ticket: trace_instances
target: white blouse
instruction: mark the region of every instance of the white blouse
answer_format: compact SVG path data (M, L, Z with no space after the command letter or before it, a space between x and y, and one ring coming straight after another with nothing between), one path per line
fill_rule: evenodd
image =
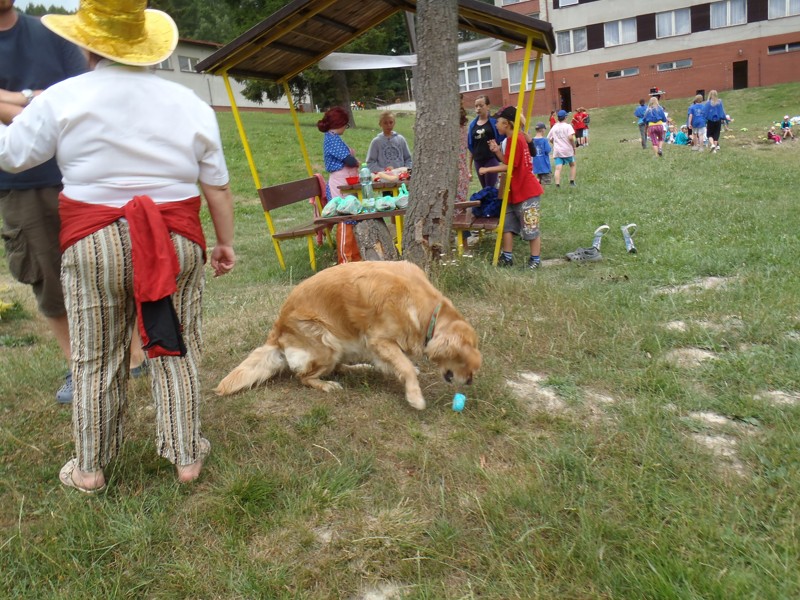
M176 201L199 195L197 180L210 185L222 185L228 183L228 173L224 158L218 125L214 111L190 89L159 77L146 68L130 67L102 60L94 71L55 84L36 97L7 127L0 124L0 169L17 172L37 165L55 155L63 176L64 194L73 200L120 207L137 195L148 195L157 203Z

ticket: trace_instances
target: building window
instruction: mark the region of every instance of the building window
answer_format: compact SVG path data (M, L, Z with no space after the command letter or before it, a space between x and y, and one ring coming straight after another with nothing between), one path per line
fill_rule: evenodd
M606 72L606 79L612 79L626 77L635 76L639 74L639 67L632 67L623 69L610 71Z
M711 15L710 25L712 29L744 24L747 22L747 7L746 0L722 0L724 1L710 3Z
M586 28L572 29L574 30L561 31L556 33L557 51L559 55L585 51L588 50Z
M516 4L521 2L524 0L503 0L502 2L502 6L504 6Z
M768 17L770 19L786 17L796 15L800 15L800 0L769 0Z
M540 14L539 12L535 12L528 15L531 18L536 19L540 19Z
M625 44L637 42L637 27L635 18L629 18L605 23L604 27L605 37L605 47L615 46Z
M689 7L682 9L658 13L656 15L656 38L662 38L683 35L691 33L691 17Z
M769 46L768 49L768 54L772 55L773 54L787 53L789 52L800 51L800 41L785 44Z
M657 71L665 71L688 68L692 66L692 59L683 59L683 60L661 63L657 64Z
M196 72L196 66L199 61L199 59L193 57L179 56L178 58L180 71L185 72Z
M578 4L578 0L560 0L559 4L559 8L572 5L576 5Z
M488 58L464 62L459 65L459 88L461 92L483 89L492 87L492 78L490 61Z
M169 58L166 59L160 63L154 66L155 69L160 70L172 70L172 68L171 63Z
M509 79L509 93L518 93L520 89L521 77L523 61L508 63ZM540 67L536 82L536 89L543 89L545 86L544 69L542 64ZM526 91L531 91L531 82L534 72L535 61L530 61L529 66Z

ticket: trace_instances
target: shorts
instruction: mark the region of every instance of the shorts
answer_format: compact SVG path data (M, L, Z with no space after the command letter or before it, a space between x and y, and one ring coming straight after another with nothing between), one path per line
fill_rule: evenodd
M692 129L693 134L698 138L702 140L706 139L707 133L707 128L708 127L705 126L701 127L696 127Z
M508 205L506 212L503 231L518 235L524 240L529 241L538 238L540 234L539 228L540 210L540 196L535 196L520 203Z
M706 130L707 137L714 139L717 143L719 141L720 133L721 133L722 121L708 121Z
M540 183L544 185L551 184L552 182L552 175L549 171L548 173L542 173L536 174L537 177Z
M61 254L59 242L60 220L58 212L58 196L60 187L0 191L0 213L4 222L0 234L4 243L6 256L10 273L20 283L31 285L40 311L45 317L56 318L66 314L60 277L61 265Z
M664 140L664 126L660 124L658 125L650 125L647 130L648 136L652 144L656 146Z
M572 165L575 161L575 157L573 156L569 156L567 157L555 157L555 165L557 166L567 164Z

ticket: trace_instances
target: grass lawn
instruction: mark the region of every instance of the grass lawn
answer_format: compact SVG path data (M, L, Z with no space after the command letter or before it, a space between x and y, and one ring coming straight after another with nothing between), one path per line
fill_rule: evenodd
M490 267L494 238L490 233L464 258L439 266L431 277L478 330L485 362L472 387L459 391L442 381L428 362L418 364L429 409L419 413L405 404L401 384L370 372L342 376L343 391L325 395L286 377L260 388L220 400L210 389L263 340L291 286L311 274L303 240L284 243L288 271L280 271L230 113L220 115L236 199L237 268L230 276L208 280L205 299L204 429L214 448L199 483L179 488L172 467L154 454L154 415L146 379L131 382L125 447L106 473L110 486L106 494L87 498L58 484L58 469L71 455L70 411L53 402L66 367L29 294L0 265L0 301L14 305L0 321L0 597L19 598L567 599L799 598L800 549L800 236L800 142L770 145L763 134L774 119L799 113L800 84L723 93L725 108L735 119L716 156L669 145L662 160L640 147L631 105L592 111L590 146L578 150L577 189L548 187L542 202L543 268L533 274L524 269L526 244L518 243L514 269ZM305 173L289 116L246 113L244 119L264 186L302 177ZM365 111L344 137L362 158L377 129L377 111ZM574 264L562 260L565 253L591 244L593 230L608 223L600 263ZM322 171L318 115L300 115L312 162ZM619 226L636 222L636 254L626 254ZM399 115L397 129L413 143L413 115ZM690 99L669 99L665 108L682 120ZM449 408L455 390L468 395L463 414ZM334 264L334 250L319 249L320 267ZM308 206L300 206L284 220L306 219Z

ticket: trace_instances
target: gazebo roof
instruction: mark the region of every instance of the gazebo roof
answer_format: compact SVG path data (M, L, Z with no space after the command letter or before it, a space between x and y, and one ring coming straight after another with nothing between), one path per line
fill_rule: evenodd
M416 12L416 0L295 0L198 63L197 71L216 73L226 72L231 76L262 79L279 83L286 82L367 31L400 11ZM550 54L555 50L555 39L550 23L535 19L476 0L458 0L458 25L460 29L499 39L523 47L531 37L533 51Z

